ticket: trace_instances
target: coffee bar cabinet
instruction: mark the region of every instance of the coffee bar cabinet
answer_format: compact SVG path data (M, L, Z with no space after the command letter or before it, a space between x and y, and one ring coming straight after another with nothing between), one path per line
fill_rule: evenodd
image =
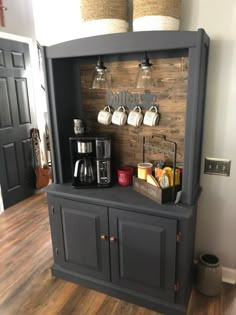
M51 148L52 154L54 183L45 189L48 196L48 202L54 261L51 272L55 276L168 315L186 315L193 282L193 260L198 196L201 190L199 184L201 161L201 148L203 129L205 93L209 39L204 30L200 29L196 32L176 31L159 31L112 34L74 40L45 48L45 57ZM112 136L112 151L111 164L116 165L130 164L131 159L136 164L140 158L140 144L143 138L159 133L176 142L178 147L177 161L182 167L182 177L181 198L178 203L159 204L135 191L131 186L123 187L118 185L115 175L111 188L85 188L75 189L72 185L72 167L70 161L69 138L73 136L73 119L82 117L89 128L97 134L108 134ZM128 85L136 74L135 63L139 64L144 52L148 52L149 56L159 71L158 86L155 91L160 107L161 117L159 125L155 129L143 126L139 128L128 126L102 126L97 123L97 113L106 105L106 91L89 89L90 75L99 55L112 71L113 93L119 94L122 87L131 95L138 92ZM122 82L122 86L117 85L118 81Z

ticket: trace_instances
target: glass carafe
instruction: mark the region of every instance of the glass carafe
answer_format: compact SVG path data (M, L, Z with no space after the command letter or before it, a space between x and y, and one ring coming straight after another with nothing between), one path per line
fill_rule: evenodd
M93 183L95 179L91 159L87 158L85 158L83 159L77 160L75 164L74 177L77 177L81 183L88 184Z

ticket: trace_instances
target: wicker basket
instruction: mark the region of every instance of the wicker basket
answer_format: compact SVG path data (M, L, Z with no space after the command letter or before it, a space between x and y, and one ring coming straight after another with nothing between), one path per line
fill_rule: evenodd
M129 28L128 19L128 0L81 0L81 8L83 35L86 36L92 36L112 33L127 32Z
M181 4L181 0L133 0L133 31L137 31L160 30L179 30L180 18Z

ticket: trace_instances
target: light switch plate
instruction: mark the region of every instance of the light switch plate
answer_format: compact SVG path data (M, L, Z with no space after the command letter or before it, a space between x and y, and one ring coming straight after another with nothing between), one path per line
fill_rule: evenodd
M231 160L227 159L223 159L206 157L205 160L205 162L204 173L207 174L217 175L230 176L230 172Z

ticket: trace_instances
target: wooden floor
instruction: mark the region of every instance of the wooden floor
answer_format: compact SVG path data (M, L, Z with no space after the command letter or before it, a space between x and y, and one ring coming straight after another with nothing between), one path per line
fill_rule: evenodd
M140 307L86 288L52 277L50 273L50 267L52 264L52 254L49 223L48 220L46 197L44 193L40 193L6 210L0 217L0 315L68 315L72 314L77 315L158 315L159 313ZM208 298L194 291L193 292L189 306L188 315L202 314L203 315L236 315L236 286L223 284L221 296L214 298Z

